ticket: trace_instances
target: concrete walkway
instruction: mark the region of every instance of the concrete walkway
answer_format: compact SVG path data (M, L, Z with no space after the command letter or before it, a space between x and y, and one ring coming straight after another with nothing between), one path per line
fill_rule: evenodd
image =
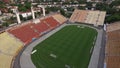
M99 59L101 47L102 40L103 30L101 29L102 30L97 30L98 32L97 40L96 41L92 55L90 60L88 68L98 68Z
M106 32L104 30L103 34L101 47L99 59L98 67L96 68L104 68L104 64L105 56L105 51L106 39Z

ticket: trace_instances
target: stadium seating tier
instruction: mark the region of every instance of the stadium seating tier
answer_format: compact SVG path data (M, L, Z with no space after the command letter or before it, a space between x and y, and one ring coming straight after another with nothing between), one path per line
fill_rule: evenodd
M26 44L30 43L31 42L33 38L37 38L37 37L39 34L34 30L32 25L33 25L32 23L25 25L24 25L11 30L8 31L11 33L16 37L20 39L22 40L20 41L22 41Z
M61 24L63 24L67 19L61 15L59 14L57 15L56 13L55 19L53 16L45 17L47 18L37 19L37 21L29 21L25 23L20 24L12 27L8 29L4 32L0 34L0 68L11 68L12 63L15 57L24 46L22 46L28 44L34 40L36 38L40 38L38 37L45 33L51 30L51 28L55 28ZM62 19L57 19L60 18Z
M74 10L74 11L69 20L69 21L74 22L78 22L83 23L92 24L98 26L99 25L103 25L106 13L107 12L102 11L98 11L86 10L76 10L78 9Z
M105 54L106 52L106 59L105 57L106 62L105 60L107 67L108 68L120 68L120 28L117 26L120 25L120 23L116 22L118 23L115 23L107 25L107 31L106 35L107 33L107 38L106 49ZM115 27L116 25L116 29Z
M60 24L62 24L68 20L63 16L60 14L56 14L52 16L54 17L53 18L57 20Z
M3 33L1 33L0 36L0 68L11 68L11 64L13 63L11 63L15 56L16 56L23 46L23 43L18 40L9 34L10 33L5 32Z
M1 54L0 52L0 68L11 68L12 57L7 55Z

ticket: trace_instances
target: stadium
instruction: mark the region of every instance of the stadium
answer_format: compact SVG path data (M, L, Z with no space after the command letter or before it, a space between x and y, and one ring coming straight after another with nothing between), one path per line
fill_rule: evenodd
M106 13L107 12L102 11L82 10L77 10L76 8L70 18L70 19L65 18L65 17L58 13L52 14L47 15L43 17L25 22L9 28L0 34L0 60L3 62L0 62L0 68L102 68L104 65L104 47L105 43L102 41L105 41L103 26L104 21ZM8 46L6 47L3 46ZM7 66L6 64L7 62Z

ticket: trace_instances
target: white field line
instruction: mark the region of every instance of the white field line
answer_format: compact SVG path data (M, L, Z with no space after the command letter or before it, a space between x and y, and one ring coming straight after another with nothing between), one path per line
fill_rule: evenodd
M33 53L37 52L37 50L34 50L34 52L33 50L31 54L35 54Z

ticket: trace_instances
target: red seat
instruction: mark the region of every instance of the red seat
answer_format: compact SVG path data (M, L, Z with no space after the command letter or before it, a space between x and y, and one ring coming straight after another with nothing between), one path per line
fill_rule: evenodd
M53 17L49 17L45 19L44 18L44 22L46 22L51 28L55 28L56 26L60 25L58 21L56 21Z
M34 25L34 28L41 34L42 34L48 30L49 30L49 26L46 26L48 25L43 22L41 22L39 23Z
M42 35L47 32L61 24L58 23L60 22L58 22L52 17L47 17L49 18L42 19L41 22L34 24L36 23L27 23L23 25L23 24L18 27L13 28L7 31L12 34L16 37L18 38L26 44L30 43L30 42L36 38L38 38L38 36Z
M27 44L32 41L32 39L37 37L38 35L38 34L33 28L32 24L29 24L19 27L16 28L8 31L11 33L22 41L26 44Z

